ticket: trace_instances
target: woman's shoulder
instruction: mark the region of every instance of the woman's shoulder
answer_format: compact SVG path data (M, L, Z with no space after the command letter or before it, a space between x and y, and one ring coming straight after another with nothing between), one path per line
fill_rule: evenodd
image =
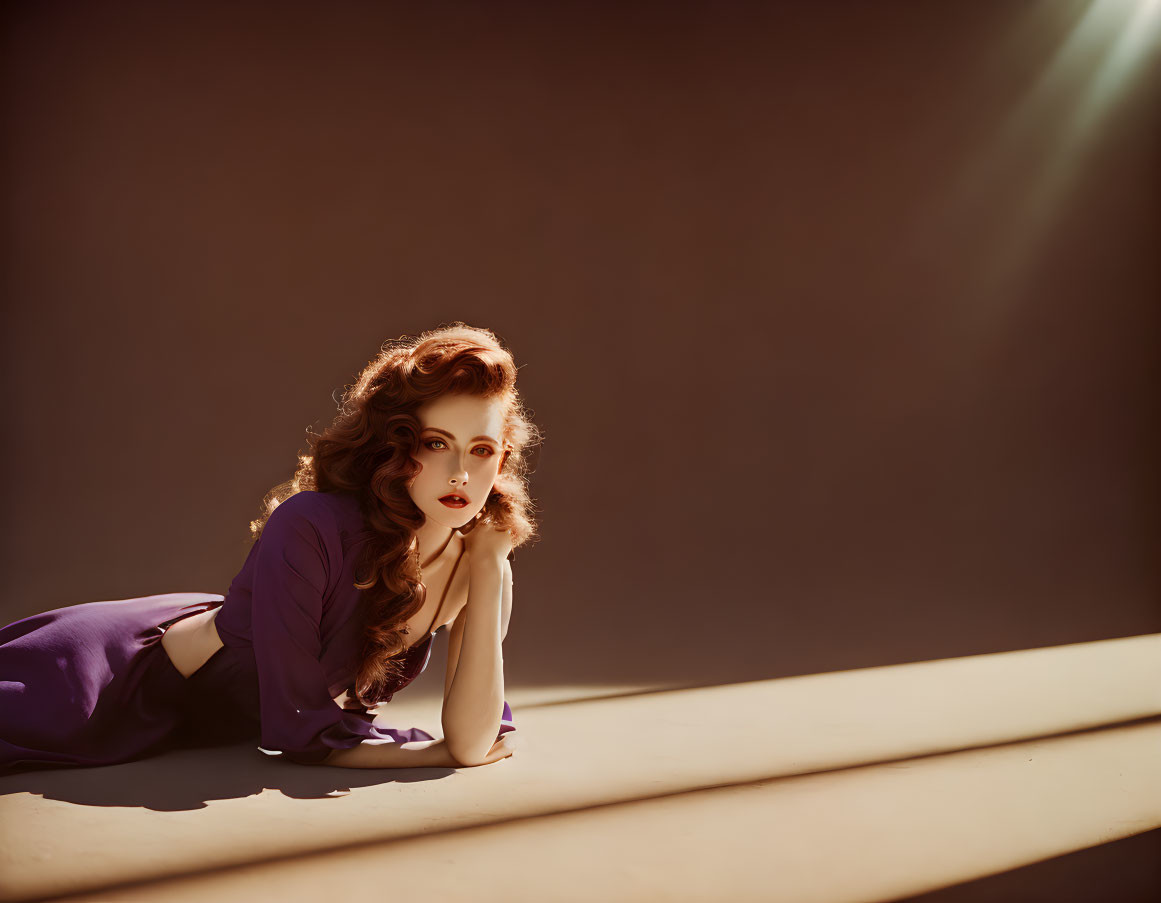
M350 517L350 513L346 504L333 494L307 490L302 490L285 499L276 506L267 519L267 527L274 527L276 531L288 529L301 528L307 524L321 534L333 534L344 530Z
M348 547L347 535L349 531L348 519L344 514L344 503L331 494L309 490L302 490L284 499L270 512L259 539L269 551L277 550L275 554L298 561L312 561L317 554L332 571L341 566Z
M288 511L300 516L310 516L320 513L334 514L337 518L359 512L358 499L351 495L344 493L309 490L301 490L283 500L274 511Z
M282 518L287 522L309 523L322 538L339 539L344 548L354 545L367 538L369 532L357 497L347 493L302 490L283 501L269 517L272 521L279 511L283 511Z
M322 494L311 490L302 490L281 501L271 512L269 518L272 522L275 518L282 520L316 517L320 512L325 512L329 510Z

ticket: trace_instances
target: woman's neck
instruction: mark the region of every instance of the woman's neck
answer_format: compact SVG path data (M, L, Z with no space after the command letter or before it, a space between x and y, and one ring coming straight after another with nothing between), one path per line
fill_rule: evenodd
M452 528L429 521L416 530L414 536L418 543L419 559L421 568L427 568L438 559L451 541L456 531Z

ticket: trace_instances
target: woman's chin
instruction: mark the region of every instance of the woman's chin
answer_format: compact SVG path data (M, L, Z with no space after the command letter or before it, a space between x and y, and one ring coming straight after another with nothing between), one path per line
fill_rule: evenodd
M471 522L475 514L462 514L454 509L449 509L435 514L429 514L428 519L436 522L443 526L457 530Z
M478 516L479 512L475 512L464 520L456 525L455 529L461 532L470 532L478 522Z

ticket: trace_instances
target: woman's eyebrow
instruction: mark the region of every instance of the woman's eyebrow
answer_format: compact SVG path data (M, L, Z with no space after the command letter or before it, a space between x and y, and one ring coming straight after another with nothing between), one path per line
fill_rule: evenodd
M425 429L445 435L454 441L457 441L455 436L450 432L439 428L431 427L424 428ZM473 438L469 441L485 440L497 445L499 444L498 441L487 435L479 435Z

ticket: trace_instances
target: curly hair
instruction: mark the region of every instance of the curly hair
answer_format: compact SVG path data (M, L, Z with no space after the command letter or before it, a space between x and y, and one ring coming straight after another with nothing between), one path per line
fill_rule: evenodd
M269 490L264 498L265 513L249 525L256 540L275 507L302 490L355 494L371 534L356 567L356 586L364 593L361 659L354 687L359 703L370 707L383 699L388 685L402 673L399 657L406 647L403 627L424 605L427 590L419 580L419 553L409 554L414 532L426 519L406 489L422 467L412 458L419 452L421 424L415 411L424 404L448 393L502 399L505 418L501 438L505 454L493 488L475 525L489 524L510 530L515 549L537 536L528 484L528 451L544 439L525 408L515 385L517 370L512 357L492 331L456 321L418 334L384 342L377 357L367 364L354 384L345 388L336 417L320 434L307 428L309 454L301 455L294 478Z

